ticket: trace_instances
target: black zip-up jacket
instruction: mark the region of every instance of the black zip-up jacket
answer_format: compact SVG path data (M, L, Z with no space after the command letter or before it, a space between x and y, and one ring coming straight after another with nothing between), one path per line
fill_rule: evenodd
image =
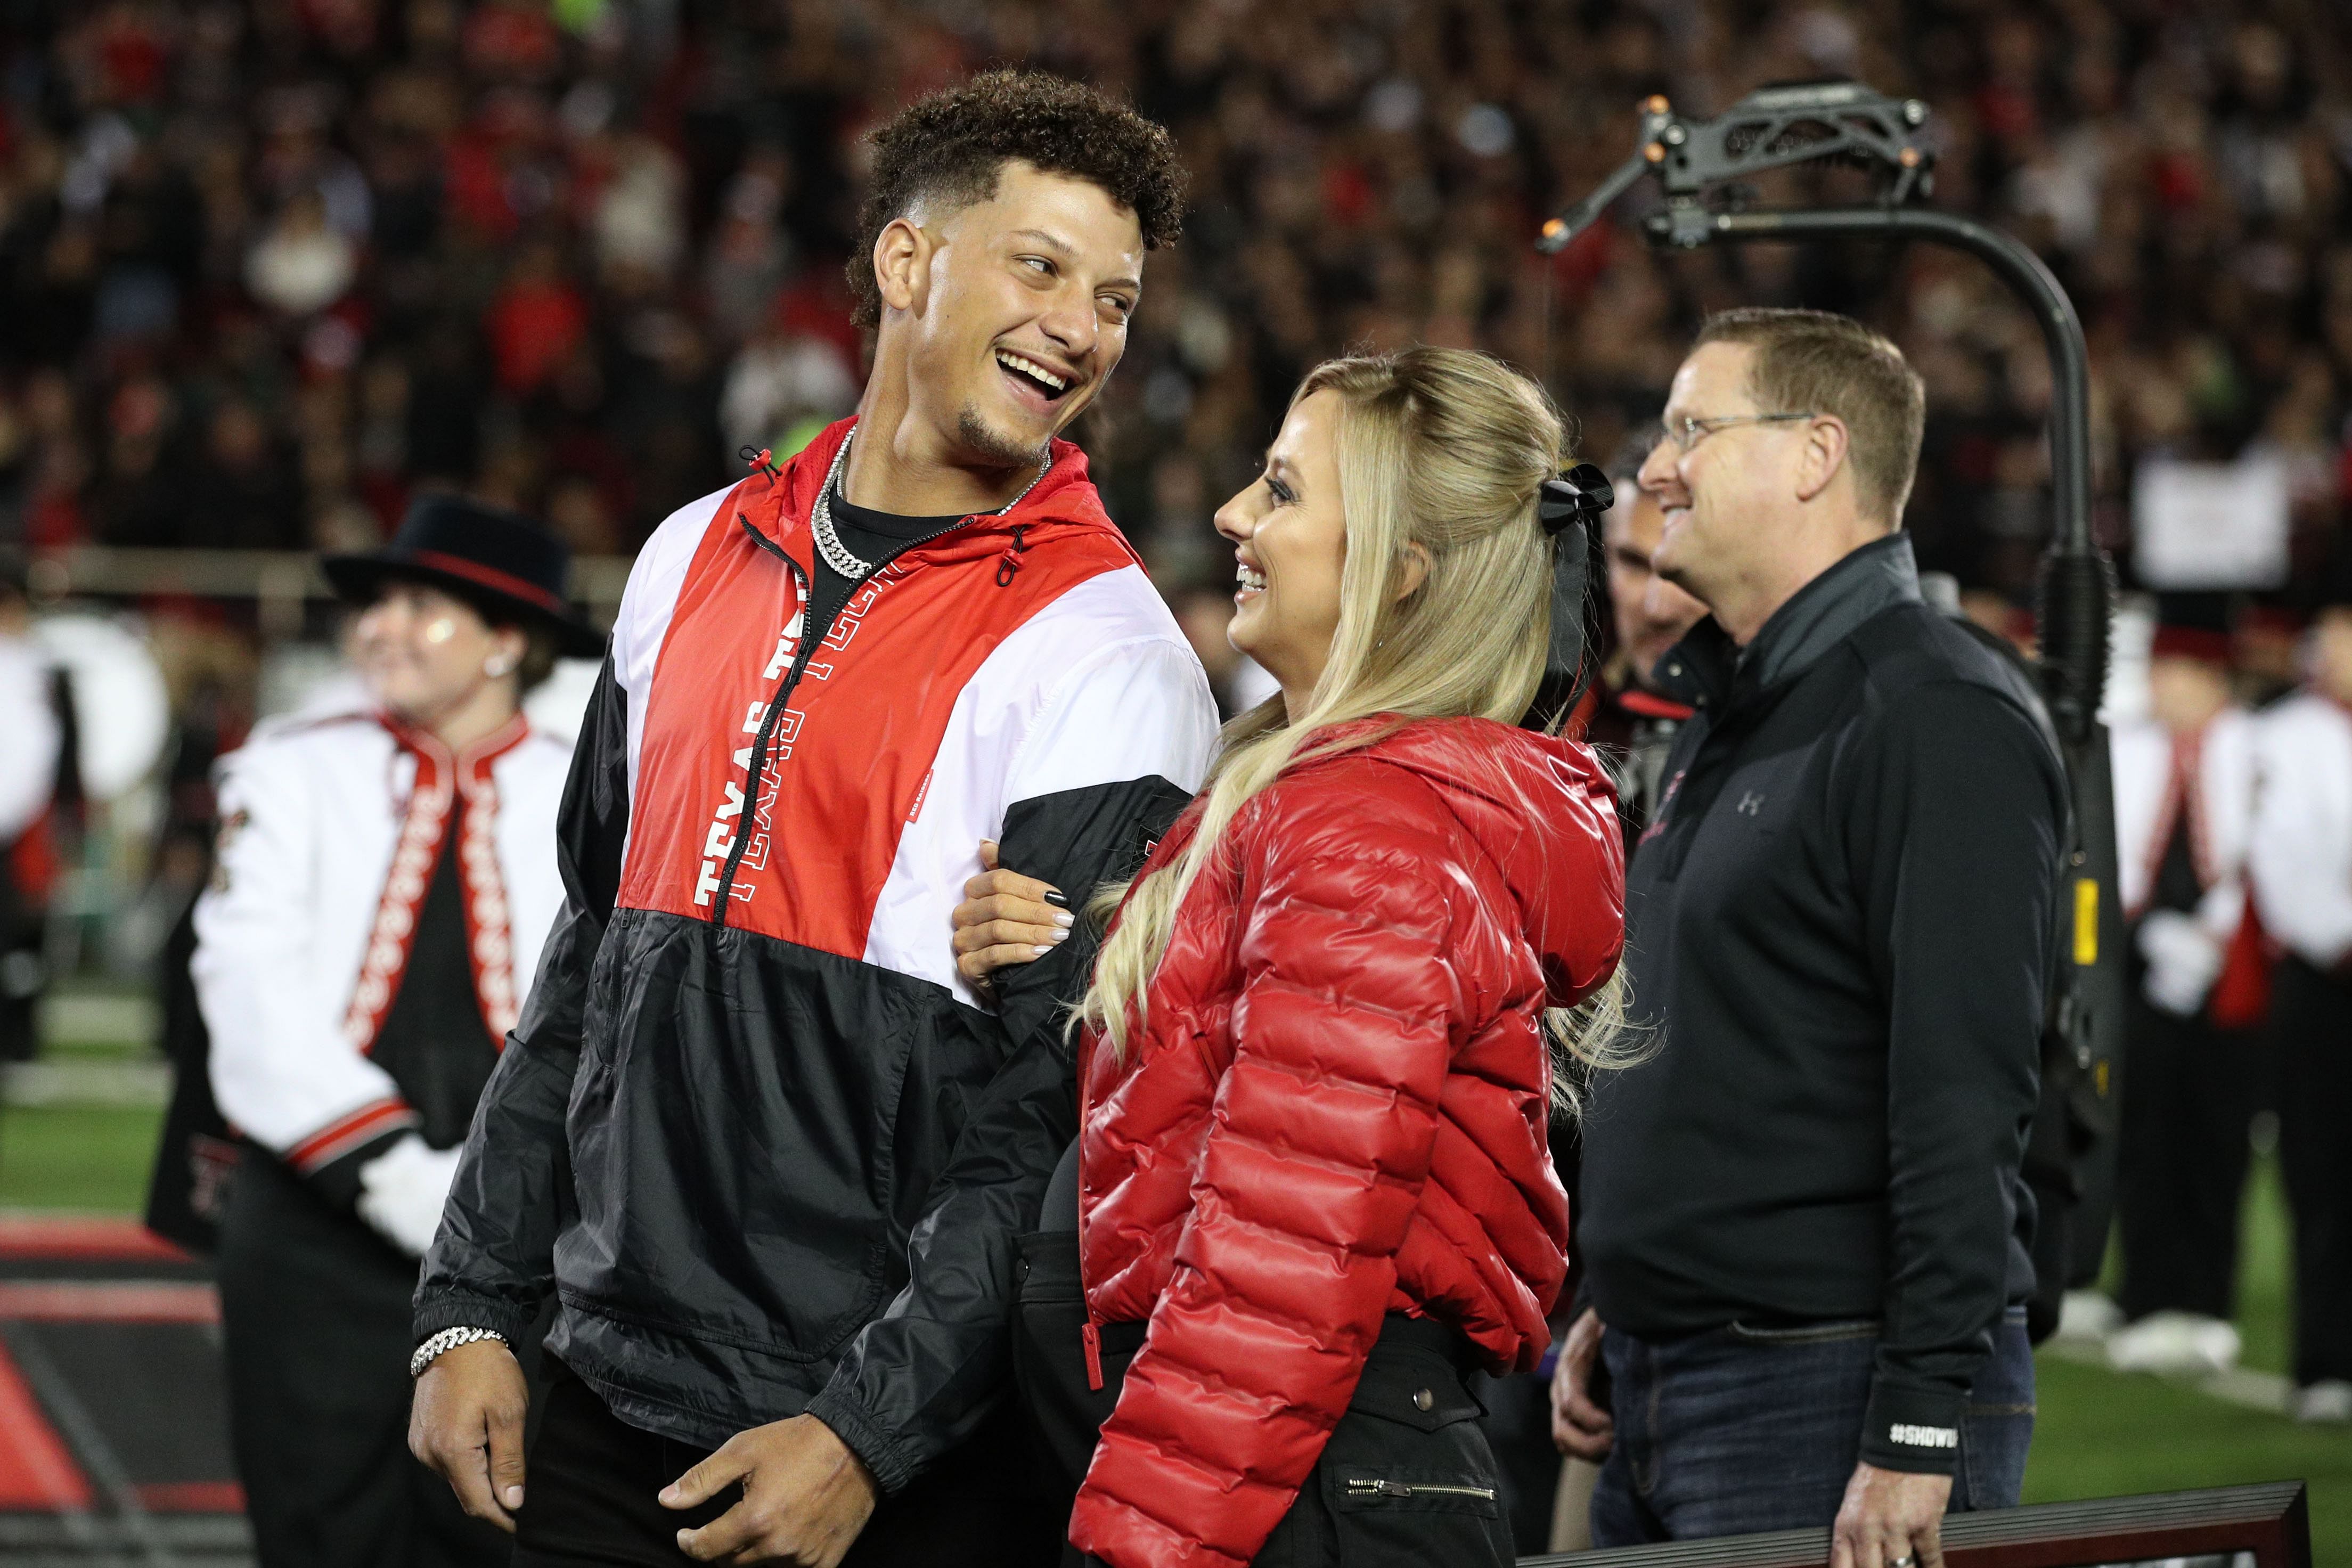
M1197 784L1215 733L1214 704L1190 647L1100 507L1077 449L1057 442L1050 472L1006 515L951 520L857 581L830 616L811 609L810 506L848 426L836 425L784 468L680 510L636 561L559 816L559 863L568 894L529 998L483 1097L416 1299L415 1335L467 1324L519 1334L552 1290L561 1307L546 1344L627 1424L702 1447L802 1412L818 1415L893 1492L973 1430L1003 1390L1015 1249L1076 1121L1058 1005L1083 983L1082 942L1002 978L996 1013L980 1008L953 969L950 915L986 836L1014 863L1076 892L1129 869Z
M1920 599L1909 539L1898 533L1858 549L1791 597L1741 654L1710 618L1662 662L1663 685L1696 708L1666 763L1667 788L1629 871L1627 962L1634 1015L1660 1031L1653 1059L1601 1078L1585 1120L1580 1241L1601 1321L1640 1338L1664 1338L1725 1327L1875 1320L1882 1324L1861 1458L1884 1468L1948 1473L1966 1392L2007 1306L2030 1293L2032 1205L2020 1176L2053 955L2053 890L2067 808L2062 765L2021 674Z

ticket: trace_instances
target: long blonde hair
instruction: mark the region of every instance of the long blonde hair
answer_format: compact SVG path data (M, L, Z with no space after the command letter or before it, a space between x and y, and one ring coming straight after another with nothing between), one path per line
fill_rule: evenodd
M1291 406L1326 389L1339 395L1336 442L1346 541L1339 619L1328 659L1302 714L1293 722L1279 694L1225 725L1192 840L1175 859L1135 884L1107 884L1087 906L1097 921L1118 912L1073 1021L1097 1027L1118 1057L1147 1017L1147 986L1169 943L1179 907L1217 852L1234 814L1295 763L1374 743L1395 726L1333 736L1333 728L1381 714L1399 719L1475 716L1516 725L1531 708L1544 673L1549 637L1552 546L1536 520L1539 486L1564 466L1568 438L1562 419L1540 387L1486 353L1419 346L1389 356L1337 358L1314 368L1297 387ZM1618 1065L1609 1050L1623 1024L1622 984L1615 977L1575 1010L1549 1010L1547 1022L1557 1050L1587 1065ZM1577 1074L1565 1060L1553 1074L1556 1104L1573 1110ZM1414 553L1427 563L1419 587L1401 595Z

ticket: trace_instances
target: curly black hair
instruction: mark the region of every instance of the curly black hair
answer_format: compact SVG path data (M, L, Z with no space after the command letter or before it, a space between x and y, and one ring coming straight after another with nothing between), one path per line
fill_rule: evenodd
M944 202L959 207L991 198L1003 163L1018 158L1045 172L1087 179L1137 215L1147 249L1172 244L1181 229L1186 178L1169 132L1090 86L1036 71L999 68L913 103L869 135L874 152L871 188L861 210L859 244L845 268L856 302L853 320L860 327L878 324L881 302L871 258L883 228L921 202Z

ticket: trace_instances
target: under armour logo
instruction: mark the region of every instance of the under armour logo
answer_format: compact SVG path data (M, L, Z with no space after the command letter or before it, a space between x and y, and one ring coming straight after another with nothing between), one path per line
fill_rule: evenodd
M1741 814L1753 817L1759 816L1765 798L1762 795L1753 791L1745 791L1736 808Z

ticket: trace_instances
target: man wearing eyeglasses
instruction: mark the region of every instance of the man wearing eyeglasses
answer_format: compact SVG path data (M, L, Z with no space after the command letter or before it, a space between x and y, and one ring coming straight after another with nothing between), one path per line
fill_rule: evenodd
M1595 1546L1834 1524L1832 1568L1935 1568L1945 1511L2015 1504L2031 1434L2034 1381L2023 1321L2033 1212L2019 1173L2036 1080L2065 797L2062 765L2021 673L1923 600L1902 516L1920 447L1924 392L1896 347L1852 321L1816 312L1758 310L1712 317L1673 382L1662 440L1639 474L1665 515L1653 565L1712 612L1657 667L1660 688L1692 706L1629 872L1627 954L1635 1012L1657 1029L1653 1058L1597 1082L1585 1120L1580 1236L1588 1275L1555 1391L1563 1447L1605 1464L1591 1511Z

